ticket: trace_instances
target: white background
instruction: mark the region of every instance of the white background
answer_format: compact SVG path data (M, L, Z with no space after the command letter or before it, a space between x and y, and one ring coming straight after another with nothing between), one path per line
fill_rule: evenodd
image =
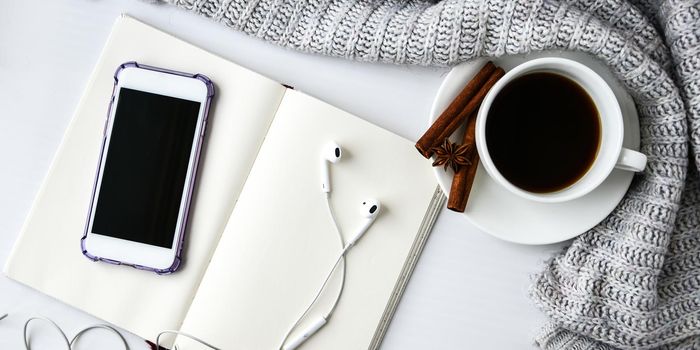
M412 140L416 140L427 127L428 114L435 94L448 69L413 67L360 63L294 52L245 36L206 19L167 5L156 5L141 1L71 0L0 0L0 165L0 263L4 264L85 86L114 20L123 12L249 68L329 102ZM528 290L533 275L542 270L545 261L563 245L522 246L500 241L477 230L460 215L443 210L410 282L381 349L532 349L534 336L546 320L528 299ZM0 322L0 349L22 349L22 325L27 318L36 315L50 316L71 336L83 327L100 321L0 275L0 314L9 313L9 317ZM87 336L76 348L122 349L107 332L98 331ZM32 332L33 345L46 345L45 349L60 349L52 330L38 323ZM142 339L126 334L132 349L147 349ZM235 343L225 349L236 349Z

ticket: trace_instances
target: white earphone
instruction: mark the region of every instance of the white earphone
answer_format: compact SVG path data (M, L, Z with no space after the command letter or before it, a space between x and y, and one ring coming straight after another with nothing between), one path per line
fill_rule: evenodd
M325 325L335 309L344 289L345 273L345 265L343 265L341 285L339 292L333 305L330 310L324 316L315 316L312 321L301 330L297 336L289 338L292 331L296 329L320 296L325 288L337 266L346 254L368 230L378 216L381 210L381 205L379 201L375 199L368 199L361 202L360 213L364 219L362 225L350 237L347 243L342 243L343 239L332 211L329 198L331 190L331 187L329 163L335 163L341 159L342 155L342 148L335 142L329 142L323 149L321 155L321 191L326 194L326 203L329 210L329 214L338 232L343 248L337 258L335 263L327 275L323 283L317 292L314 298L303 313L290 328L285 335L280 346L281 350L294 350L302 344Z
M376 219L381 209L381 205L378 200L373 199L369 199L362 202L362 206L360 211L364 218L363 224L358 231L352 235L347 244L349 246L353 246L365 233Z
M323 192L328 193L331 191L330 173L329 168L329 163L335 163L339 161L342 157L342 150L338 144L334 142L329 142L324 148L321 157L321 187Z

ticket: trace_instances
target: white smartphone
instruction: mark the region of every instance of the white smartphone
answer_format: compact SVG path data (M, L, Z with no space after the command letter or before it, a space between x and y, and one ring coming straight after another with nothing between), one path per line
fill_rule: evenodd
M144 65L134 62L128 62L119 66L114 76L115 82L104 130L101 154L93 187L91 202L81 246L83 254L91 260L129 266L162 274L173 273L180 265L186 225L209 108L214 92L212 80L200 74L190 74Z

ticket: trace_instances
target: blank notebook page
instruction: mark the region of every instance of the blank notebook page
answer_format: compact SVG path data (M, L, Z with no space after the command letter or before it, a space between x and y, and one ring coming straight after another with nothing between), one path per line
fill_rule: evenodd
M277 349L284 334L312 299L342 248L326 209L320 182L321 150L328 141L334 140L343 147L343 158L330 167L332 188L331 201L345 239L364 222L360 212L361 200L372 197L381 201L384 209L367 233L347 255L347 278L344 292L337 309L327 325L304 345L303 349L368 349L435 190L435 180L429 165L415 150L413 143L318 100L293 90L287 90L263 145L181 329L225 349ZM320 315L329 308L338 290L340 280L336 274L312 315ZM200 348L181 338L178 343L187 345L184 349Z

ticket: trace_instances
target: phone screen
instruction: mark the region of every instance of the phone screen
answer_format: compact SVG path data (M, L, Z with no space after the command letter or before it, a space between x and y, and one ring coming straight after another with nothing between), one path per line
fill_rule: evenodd
M121 87L119 94L109 143L98 193L92 228L92 233L168 248L172 246L179 214L200 108L200 102L193 101Z

